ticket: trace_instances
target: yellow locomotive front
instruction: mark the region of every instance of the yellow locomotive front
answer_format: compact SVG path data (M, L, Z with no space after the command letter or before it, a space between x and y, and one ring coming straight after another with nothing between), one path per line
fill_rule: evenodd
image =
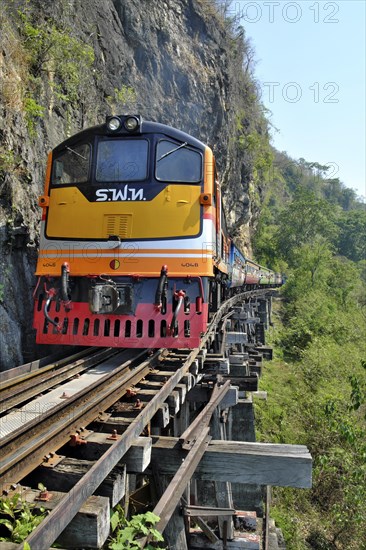
M34 322L39 343L133 347L195 347L207 324L210 287L216 270L226 268L221 260L220 225L220 202L214 176L214 159L210 149L192 136L162 124L142 121L140 115L108 117L105 124L82 131L56 147L49 156L44 194L38 201L43 210L40 249L37 267L38 283L35 295Z

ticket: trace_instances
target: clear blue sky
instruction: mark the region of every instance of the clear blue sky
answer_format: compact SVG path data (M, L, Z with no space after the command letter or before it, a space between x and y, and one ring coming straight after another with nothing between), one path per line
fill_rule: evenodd
M302 158L331 166L329 177L338 177L346 186L355 190L358 195L366 196L365 179L365 24L365 0L347 0L327 1L301 0L293 1L280 0L266 1L233 0L230 9L230 15L239 15L247 37L250 37L256 52L255 76L261 85L263 103L272 113L270 120L277 131L273 130L273 143L277 149L287 152L293 158Z

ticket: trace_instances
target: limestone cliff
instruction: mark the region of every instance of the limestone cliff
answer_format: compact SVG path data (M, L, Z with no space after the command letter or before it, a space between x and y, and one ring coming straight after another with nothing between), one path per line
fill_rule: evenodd
M103 0L55 0L49 3L38 0L0 0L0 22L2 30L0 38L0 259L1 270L0 291L0 368L10 368L34 356L35 350L32 326L32 296L40 214L36 199L42 191L47 151L81 128L103 122L107 113L139 112L144 118L172 125L192 134L212 147L217 157L228 214L229 225L240 244L250 249L250 226L253 216L252 198L256 195L263 159L268 160L268 141L267 126L255 93L256 87L250 72L250 52L243 38L243 30L225 18L213 0Z

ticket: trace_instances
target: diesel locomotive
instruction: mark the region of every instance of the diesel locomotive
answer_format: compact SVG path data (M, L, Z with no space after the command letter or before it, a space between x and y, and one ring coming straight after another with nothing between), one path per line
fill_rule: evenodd
M105 123L79 132L56 147L48 156L44 193L39 199L42 212L40 247L36 273L38 279L35 291L34 322L37 343L69 345L156 348L193 348L198 346L202 334L206 331L210 313L216 311L222 300L238 290L281 284L281 276L255 263L238 250L227 232L214 156L210 148L195 138L174 128L159 123L143 121L140 115L108 116Z

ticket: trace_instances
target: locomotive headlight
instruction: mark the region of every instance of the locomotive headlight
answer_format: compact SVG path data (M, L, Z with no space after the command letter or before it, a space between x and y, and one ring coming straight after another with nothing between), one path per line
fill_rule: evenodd
M131 117L126 118L124 122L124 126L125 128L128 132L132 132L136 130L138 128L139 124L139 120L134 116L129 116Z
M121 122L119 118L117 117L112 117L108 119L107 124L109 130L112 131L117 131L121 126Z

